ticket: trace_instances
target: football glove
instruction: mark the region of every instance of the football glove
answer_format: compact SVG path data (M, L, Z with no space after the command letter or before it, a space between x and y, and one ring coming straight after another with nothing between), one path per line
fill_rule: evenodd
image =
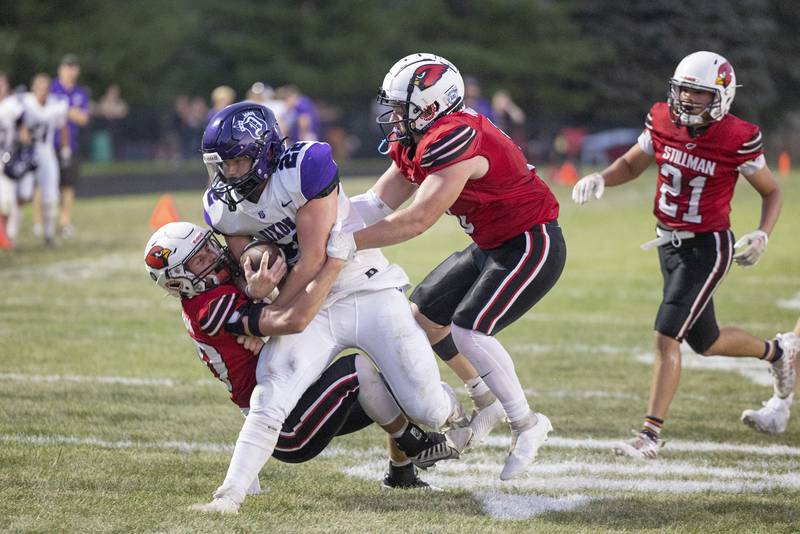
M572 198L575 203L579 204L583 204L590 200L592 194L597 199L601 198L604 192L605 182L602 176L598 173L593 173L580 179L575 185L572 191Z
M759 260L766 248L768 241L768 235L763 230L756 230L745 235L735 243L734 248L738 249L744 246L744 249L733 256L733 260L739 265L745 267L754 266Z
M342 232L334 228L331 232L327 245L326 250L328 257L346 261L350 260L354 255L356 251L356 246L353 234L349 232Z

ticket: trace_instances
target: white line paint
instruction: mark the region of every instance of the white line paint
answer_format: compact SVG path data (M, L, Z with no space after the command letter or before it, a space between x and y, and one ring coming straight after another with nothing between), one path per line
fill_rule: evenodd
M500 491L485 491L472 494L480 503L485 513L493 518L501 520L523 520L550 512L570 511L580 507L597 498L586 495L568 495L560 497L551 497L540 495L510 494Z
M67 375L44 375L13 373L0 373L0 380L4 380L24 382L54 383L61 382L110 384L132 386L151 386L171 388L181 386L216 386L220 383L212 378L192 381L185 381L167 378L143 378L133 377L111 376Z
M629 400L644 400L639 395L616 391L593 390L571 389L556 389L552 390L525 388L524 392L526 396L534 398L539 397L566 398L607 398Z
M717 370L737 373L746 378L755 384L763 386L772 386L773 382L768 370L768 364L755 358L738 358L718 356L704 357L694 352L684 343L681 347L682 363L682 368L693 368L709 370ZM655 360L655 354L649 352L635 356L638 362L652 364Z
M508 351L513 354L520 353L555 353L567 351L571 352L589 354L611 354L630 353L632 349L611 345L568 344L560 344L556 345L550 344L526 343L511 343L507 345Z
M437 464L436 470L423 473L422 478L427 482L444 489L493 490L512 489L550 492L557 491L581 491L590 490L618 492L669 493L675 494L708 492L731 493L759 493L772 490L799 490L800 484L796 475L774 474L753 479L742 478L722 480L718 479L691 480L684 478L673 478L639 476L628 478L605 478L594 474L567 476L543 476L532 469L522 477L511 481L502 481L498 478L503 466L500 462L494 464L493 474L477 472L459 473L453 477L448 471L447 462ZM341 472L359 478L373 480L380 476L383 464L373 463L363 463L356 466L343 468ZM613 474L613 466L606 468Z
M29 445L52 446L64 445L73 446L90 446L109 449L131 449L172 451L182 453L205 453L232 454L235 443L210 443L179 441L145 442L126 440L107 440L90 436L86 437L54 435L50 436L41 435L5 434L0 434L0 442L15 443ZM329 458L352 454L353 450L336 445L332 445L323 450L318 457L323 458ZM374 456L386 453L384 449L374 448L370 450Z
M669 451L714 453L725 452L745 454L753 454L763 456L800 456L800 447L795 447L784 445L770 445L766 446L746 444L726 443L705 441L701 442L694 441L668 440L664 451ZM600 439L588 438L578 439L553 436L548 439L544 447L549 447L573 449L589 449L610 451L619 443L621 439ZM479 447L491 447L509 449L511 440L509 436L489 435Z
M788 299L779 299L776 304L781 308L792 310L800 310L800 291L792 297Z

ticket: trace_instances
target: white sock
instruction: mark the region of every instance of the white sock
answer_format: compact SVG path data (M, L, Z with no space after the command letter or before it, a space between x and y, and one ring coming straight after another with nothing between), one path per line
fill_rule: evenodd
M515 370L513 362L509 354L495 338L474 330L468 330L451 323L451 334L458 349L472 364L488 387L500 401L511 423L521 421L528 416L530 409Z
M491 404L496 400L496 396L491 391L484 381L479 376L472 379L468 379L465 383L465 387L476 408L479 410L485 408Z
M273 452L279 436L279 428L271 421L256 411L251 410L246 419L238 438L232 458L224 481L214 494L215 497L225 496L240 504L244 501L245 495L260 471Z
M9 214L6 224L6 234L12 241L16 241L17 237L19 233L20 219L21 216L19 207L15 206Z
M384 383L376 368L369 359L361 355L356 355L355 364L359 382L359 393L358 400L365 413L377 424L383 426L393 421L401 414L401 410Z
M53 239L55 236L57 213L58 215L58 207L57 203L42 203L43 229L44 237L48 239Z

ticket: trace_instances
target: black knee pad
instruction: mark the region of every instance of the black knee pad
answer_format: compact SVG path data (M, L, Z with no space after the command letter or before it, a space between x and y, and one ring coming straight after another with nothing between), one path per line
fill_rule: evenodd
M460 352L456 346L450 333L448 333L442 340L432 345L432 348L439 358L446 362L455 357Z

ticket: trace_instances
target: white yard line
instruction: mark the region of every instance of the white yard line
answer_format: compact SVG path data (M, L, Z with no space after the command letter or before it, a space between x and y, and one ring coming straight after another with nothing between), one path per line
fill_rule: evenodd
M569 495L558 497L552 497L540 495L510 494L500 491L485 491L472 494L480 502L485 514L500 520L523 520L550 512L560 512L574 510L597 498L586 495Z
M780 299L777 301L777 305L782 308L792 310L800 310L800 291L790 298L786 299Z
M709 453L727 452L745 454L753 454L763 456L800 456L800 447L795 447L784 445L759 445L728 443L720 442L668 440L664 451L698 452ZM578 439L553 436L548 439L544 447L549 447L573 449L590 449L611 451L622 439L604 439L586 438ZM489 435L478 448L485 446L508 449L511 441L510 436Z
M24 382L42 382L49 383L66 382L89 383L116 384L130 386L148 386L165 387L169 388L181 386L217 386L219 382L213 379L201 379L193 381L184 381L176 379L164 378L143 378L133 377L111 376L69 375L45 375L14 373L0 373L0 380L4 380Z

